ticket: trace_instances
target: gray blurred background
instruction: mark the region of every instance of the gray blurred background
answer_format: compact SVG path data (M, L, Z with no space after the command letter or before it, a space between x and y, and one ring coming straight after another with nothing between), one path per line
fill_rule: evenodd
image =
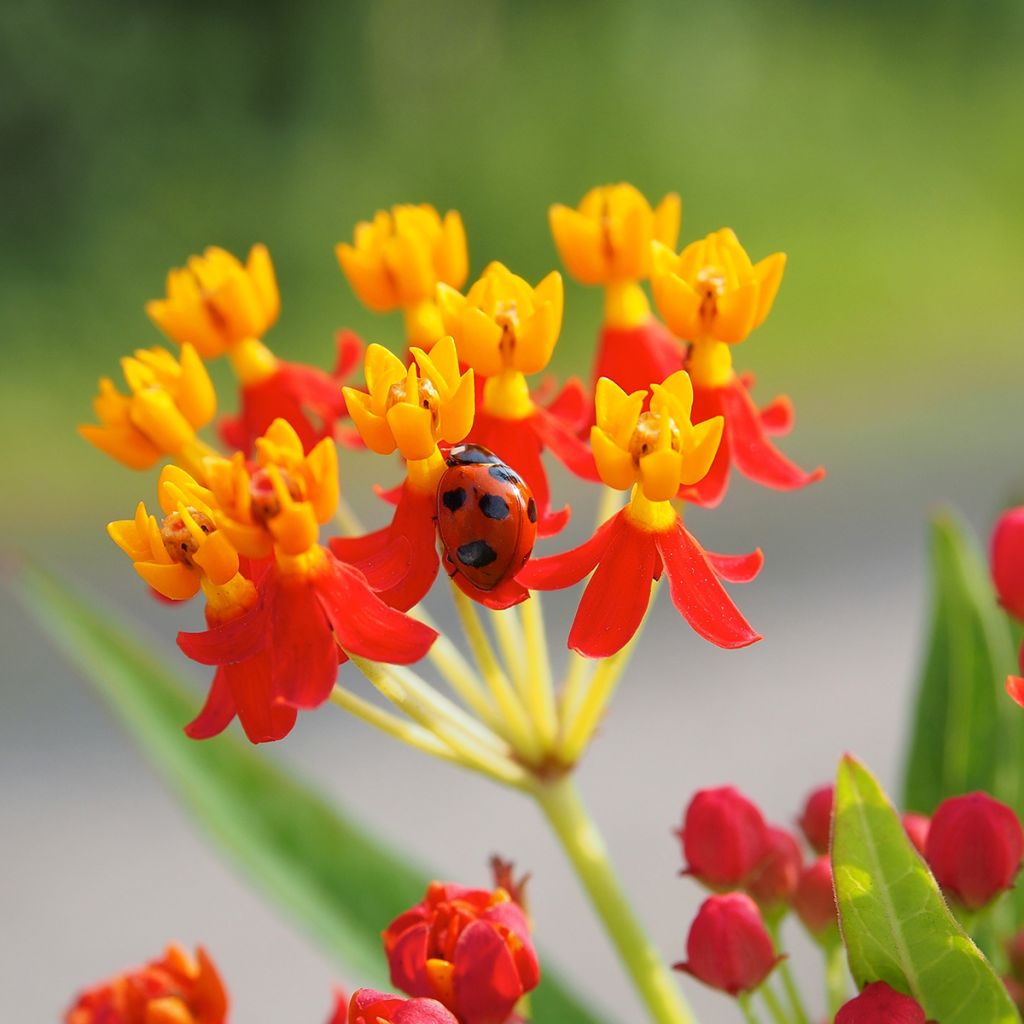
M957 506L984 534L996 509L1024 483L1022 452L1024 153L1024 9L1018 3L724 2L708 5L450 3L81 5L47 0L7 5L0 15L0 307L4 312L0 414L7 490L0 511L6 565L38 556L136 622L184 673L172 635L198 621L199 608L157 608L102 530L152 494L153 478L116 467L75 437L100 376L128 349L160 340L141 309L161 292L165 270L211 242L242 252L257 239L271 245L283 291L283 317L267 340L283 356L330 364L334 329L350 324L371 339L397 343L400 324L362 311L339 273L331 248L380 205L422 200L463 211L475 271L495 256L535 280L557 263L544 213L551 201L575 202L593 183L630 179L655 200L671 188L684 196L684 240L731 224L756 258L782 248L791 259L773 316L736 355L740 368L756 370L763 399L786 389L798 405L797 431L782 447L804 465L827 464L829 479L802 494L778 495L736 482L721 510L690 513L688 524L709 548L737 551L761 544L768 560L760 580L733 593L766 640L745 652L721 652L699 641L663 602L580 777L640 912L669 958L678 959L700 891L682 879L673 827L693 790L732 781L784 823L848 749L896 786L925 609L925 520L939 502ZM240 1024L320 1021L340 972L236 880L195 832L104 709L5 593L0 594L2 817L0 889L0 1020L54 1021L78 987L156 953L169 938L208 944L228 980ZM484 882L486 857L497 849L531 870L539 939L614 1021L638 1022L640 1013L557 848L526 801L417 755L326 708L266 754L296 765L378 831L452 880ZM601 298L570 285L558 369L587 367ZM342 464L350 494L396 476L388 461L353 456ZM591 522L591 498L556 473L556 494L579 502L569 541ZM727 1002L683 982L708 1021L735 1019ZM821 989L816 953L798 936L792 950L810 989ZM548 603L556 637L566 635L572 595ZM367 520L384 521L383 509L356 498ZM451 618L443 591L433 610Z

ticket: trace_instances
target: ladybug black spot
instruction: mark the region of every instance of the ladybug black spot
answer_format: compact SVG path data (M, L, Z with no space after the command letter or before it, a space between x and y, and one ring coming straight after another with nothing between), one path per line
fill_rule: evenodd
M518 484L522 482L518 474L503 463L490 466L488 471L491 477L503 483Z
M538 517L537 512L537 506L534 498L530 496L527 506L527 517L531 523L536 523Z
M467 494L464 488L459 487L444 492L442 496L442 501L444 505L449 511L453 513L459 510L465 502Z
M449 466L480 464L493 464L497 458L486 448L476 445L462 445L451 449L445 464Z
M456 553L459 561L464 565L470 568L482 568L494 562L497 558L497 552L483 540L476 540L459 546Z
M484 494L479 501L479 507L484 516L493 520L504 520L509 516L510 510L508 504L502 497L492 494Z

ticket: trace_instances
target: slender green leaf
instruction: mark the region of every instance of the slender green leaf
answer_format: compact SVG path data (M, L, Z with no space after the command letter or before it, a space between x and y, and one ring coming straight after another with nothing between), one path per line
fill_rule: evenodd
M852 974L860 986L879 979L915 997L930 1019L946 1024L1010 1024L1021 1020L1002 982L949 910L931 873L910 842L897 815L874 777L852 757L845 757L838 770L832 843L832 863L841 927Z
M255 884L300 923L364 985L388 986L379 933L392 918L422 898L429 876L364 831L341 812L257 750L228 734L201 742L189 741L181 728L195 713L196 700L137 640L127 636L112 617L39 570L29 570L23 579L22 598L46 631L109 702L125 726L205 830ZM539 1024L598 1024L599 1018L581 1003L546 965L543 982L531 1000Z
M904 780L904 807L930 815L943 798L977 789L984 789L1024 813L1024 713L1004 695L1005 677L1015 669L1015 653L1007 617L998 606L984 560L965 528L947 513L932 523L931 548L933 599L929 642L917 693L916 715Z

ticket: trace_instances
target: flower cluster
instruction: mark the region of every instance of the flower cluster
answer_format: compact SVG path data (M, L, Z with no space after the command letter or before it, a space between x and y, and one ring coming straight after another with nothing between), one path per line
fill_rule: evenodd
M739 648L759 639L722 586L752 580L763 565L761 553L722 555L706 551L683 524L684 503L717 504L732 464L769 486L794 487L816 478L796 471L763 437L789 425L787 403L757 412L728 352L767 317L780 282L785 258L777 254L753 265L732 233L725 230L674 253L680 225L679 198L671 194L653 209L632 185L593 189L576 209L553 206L549 218L558 250L574 278L605 287L605 315L591 387L572 377L560 389L546 372L561 333L565 301L561 274L554 269L534 285L495 260L467 287L469 260L461 217L426 206L397 206L357 225L352 243L338 244L338 260L357 297L375 312L403 311L406 353L341 332L337 365L331 373L281 359L265 343L281 309L275 271L266 247L255 245L244 262L214 246L168 274L165 297L147 303L148 316L181 352L145 348L122 360L127 394L104 377L95 406L98 423L81 427L84 438L132 469L162 466L157 486L158 517L140 503L133 518L110 523L109 533L153 591L171 602L205 597L206 630L180 634L179 645L190 658L216 669L206 704L186 730L197 739L217 734L236 716L253 742L280 739L292 729L298 712L334 698L354 709L352 698L335 690L339 664L405 665L432 654L468 693L467 672L448 650L431 652L437 635L416 610L442 568L465 597L496 612L531 602L531 592L570 587L590 576L568 634L568 647L589 659L615 656L635 637L663 574L674 606L699 635L722 647ZM399 458L404 477L380 495L394 506L389 523L367 533L357 527L341 495L337 442ZM569 518L569 507L554 501L548 471L551 457L577 478L602 488L602 509L593 536L571 551L532 558L535 540L558 534ZM493 694L473 709L529 761L550 757L526 733L487 658L480 664ZM201 435L216 415L217 397L204 361L226 357L239 382L238 410L219 421L219 446ZM423 724L431 708L406 698L402 708ZM656 319L641 286L648 279L666 326ZM540 740L551 747L558 729L549 720L540 726ZM534 645L539 611L522 612ZM503 620L506 653L514 653L515 635ZM339 536L320 536L334 523L345 524ZM362 364L363 382L345 383Z

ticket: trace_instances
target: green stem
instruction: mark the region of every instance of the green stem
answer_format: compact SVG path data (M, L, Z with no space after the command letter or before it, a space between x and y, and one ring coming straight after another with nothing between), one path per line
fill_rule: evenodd
M809 1016L796 984L788 958L781 960L778 969L778 973L791 1008L793 1018L796 1024L809 1024ZM781 921L778 921L768 927L777 953L781 953Z
M538 787L535 794L540 806L560 841L651 1017L656 1024L696 1024L696 1020L683 998L669 969L635 917L611 865L603 839L582 803L571 775Z
M834 1018L840 1007L846 1002L848 994L848 974L844 947L841 942L837 941L825 949L825 972L826 988L830 1019Z
M742 994L737 997L737 1002L747 1024L761 1024L753 1008L751 1001L751 997L747 994Z
M758 991L762 997L773 1020L778 1024L790 1024L789 1018L777 996L766 980Z

